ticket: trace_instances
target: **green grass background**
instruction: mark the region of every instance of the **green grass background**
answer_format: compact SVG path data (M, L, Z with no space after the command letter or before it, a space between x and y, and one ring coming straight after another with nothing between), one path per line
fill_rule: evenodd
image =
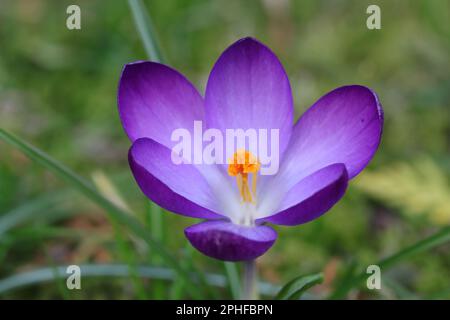
M145 2L166 61L187 76L203 92L209 71L217 58L226 47L241 37L254 36L272 48L281 60L290 78L298 116L323 94L336 87L347 84L370 85L378 94L385 110L385 128L380 149L368 168L352 182L344 199L320 219L298 227L276 228L280 236L272 249L258 260L260 280L278 286L299 275L322 271L326 275L324 283L309 290L309 298L327 298L341 286L352 268L361 272L369 265L441 230L447 230L450 223L450 2L446 0L348 1L249 0L173 1L154 0ZM119 75L124 64L136 60L148 59L126 1L102 1L0 0L0 127L26 140L89 180L93 177L99 190L120 207L125 206L148 233L160 240L181 266L198 273L227 274L225 264L205 257L188 246L182 230L196 221L169 213L160 213L139 191L128 168L127 153L130 144L123 131L117 113L116 94ZM58 274L57 266L71 264L125 264L125 276L92 277L82 278L82 291L67 291L64 280L43 282L0 292L0 298L62 298L67 299L144 298L151 299L232 297L232 290L226 281L224 289L199 284L197 297L191 286L176 275L165 281L143 276L137 266L155 266L169 268L161 257L95 203L77 192L74 188L11 146L0 142L0 280L16 275L16 285L23 273L42 268L49 268ZM362 282L346 291L342 298L365 299L450 298L450 247L448 241L441 245L408 257L383 272L383 290L368 291ZM81 6L82 30L66 29L66 8L70 3ZM366 29L366 8L370 3L381 6L382 30Z

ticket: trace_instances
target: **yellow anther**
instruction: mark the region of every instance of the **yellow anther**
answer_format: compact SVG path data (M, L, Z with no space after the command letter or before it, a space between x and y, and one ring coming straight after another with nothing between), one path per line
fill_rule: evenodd
M248 151L244 150L238 150L229 161L228 172L229 176L236 176L237 186L243 201L248 202L255 203L256 197L256 192L257 174L260 168L260 164L257 158L253 154ZM252 183L252 190L250 190L249 181L249 174L253 174Z

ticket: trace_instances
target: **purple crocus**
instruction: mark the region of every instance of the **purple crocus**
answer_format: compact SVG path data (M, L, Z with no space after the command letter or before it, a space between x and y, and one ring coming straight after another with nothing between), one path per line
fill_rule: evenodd
M265 253L275 242L278 234L267 223L290 226L302 224L318 218L332 207L344 195L349 181L362 171L374 155L380 142L383 124L383 111L376 94L369 88L357 85L339 87L326 94L316 102L293 124L294 109L291 89L288 77L279 60L269 48L254 39L246 38L238 41L225 50L213 67L208 80L204 98L186 78L175 70L162 64L145 61L134 62L126 65L121 76L118 91L118 103L120 116L124 129L133 144L129 152L129 163L135 179L145 195L160 206L174 213L206 220L185 229L185 235L193 246L204 254L214 258L231 261L252 260ZM202 121L205 127L224 131L229 128L279 129L280 170L274 175L258 176L259 163L249 167L211 165L175 164L172 160L172 132L180 127L192 130L194 121ZM251 157L251 152L244 150L234 156Z

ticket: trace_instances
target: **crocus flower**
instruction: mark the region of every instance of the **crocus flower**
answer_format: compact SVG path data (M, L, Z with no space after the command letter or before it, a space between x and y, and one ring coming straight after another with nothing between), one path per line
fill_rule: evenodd
M330 209L345 193L349 180L355 177L368 163L374 155L380 142L383 124L383 111L376 94L369 88L357 85L339 87L326 94L316 102L293 124L294 107L291 89L287 74L275 54L267 47L254 39L246 38L238 41L226 49L215 64L209 76L204 98L185 77L172 68L158 63L143 61L127 64L123 69L118 90L119 113L124 129L132 143L129 153L129 163L134 176L143 193L160 206L177 214L206 220L185 229L185 235L192 245L205 255L222 260L237 261L254 259L265 253L275 242L278 233L268 224L291 226L306 223L319 217ZM171 133L178 128L192 129L193 121L201 121L206 128L216 128L223 131L229 128L279 129L280 170L274 175L258 175L259 163L239 165L232 162L228 165L209 165L175 164L171 159L173 143ZM249 150L237 150L235 157L253 157Z

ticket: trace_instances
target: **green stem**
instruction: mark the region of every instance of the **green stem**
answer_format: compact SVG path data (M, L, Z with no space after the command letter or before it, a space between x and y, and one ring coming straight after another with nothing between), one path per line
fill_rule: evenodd
M244 272L243 279L242 294L241 298L244 300L258 300L257 273L255 260L244 261Z

